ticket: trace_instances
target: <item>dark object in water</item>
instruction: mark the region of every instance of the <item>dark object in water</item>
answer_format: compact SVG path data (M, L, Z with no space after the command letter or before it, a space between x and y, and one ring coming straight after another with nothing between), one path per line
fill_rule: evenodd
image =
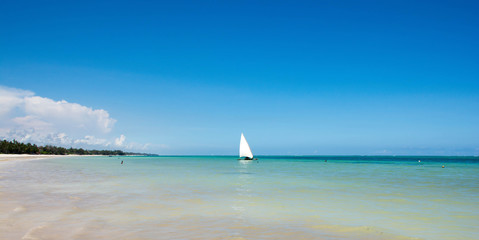
M123 160L122 159L121 164L123 164Z

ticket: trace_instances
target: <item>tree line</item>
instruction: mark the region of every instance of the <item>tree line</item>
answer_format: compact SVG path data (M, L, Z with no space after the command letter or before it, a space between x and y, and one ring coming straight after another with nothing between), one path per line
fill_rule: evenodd
M15 140L10 141L4 140L0 142L0 153L7 154L41 154L64 155L72 154L81 155L147 155L144 154L124 152L120 150L88 150L81 148L67 148L49 145L41 146L37 146L36 144L26 143L22 143Z

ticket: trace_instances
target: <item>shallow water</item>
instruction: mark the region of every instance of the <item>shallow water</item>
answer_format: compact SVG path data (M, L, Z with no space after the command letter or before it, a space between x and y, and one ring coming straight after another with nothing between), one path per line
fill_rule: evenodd
M0 164L0 239L294 239L476 239L479 234L479 158L475 157L293 157L260 157L259 161L239 161L234 157L73 157L24 162L8 162Z

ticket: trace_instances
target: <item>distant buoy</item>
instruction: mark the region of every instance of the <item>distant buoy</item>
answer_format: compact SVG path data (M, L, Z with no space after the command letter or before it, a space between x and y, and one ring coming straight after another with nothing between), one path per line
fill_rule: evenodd
M445 168L444 164L443 166L442 164L442 168Z
M421 161L422 160L418 160L419 164Z

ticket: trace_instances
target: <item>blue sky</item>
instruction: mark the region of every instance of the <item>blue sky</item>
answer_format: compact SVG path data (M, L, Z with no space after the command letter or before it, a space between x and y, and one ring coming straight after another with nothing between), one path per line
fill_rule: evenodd
M479 30L478 3L474 1L332 1L208 1L110 1L85 1L74 3L62 1L2 1L0 9L0 84L7 99L22 99L25 105L11 105L4 112L0 133L5 138L18 137L22 130L31 129L24 141L48 142L92 148L118 148L164 154L237 154L240 132L244 132L255 154L374 154L479 155ZM43 137L36 139L31 133L43 130L68 135L68 142ZM56 119L48 106L57 106L61 100L83 106L63 104ZM31 96L41 97L33 112ZM57 126L73 120L79 124ZM114 144L123 135L126 140ZM94 125L100 122L104 128Z

